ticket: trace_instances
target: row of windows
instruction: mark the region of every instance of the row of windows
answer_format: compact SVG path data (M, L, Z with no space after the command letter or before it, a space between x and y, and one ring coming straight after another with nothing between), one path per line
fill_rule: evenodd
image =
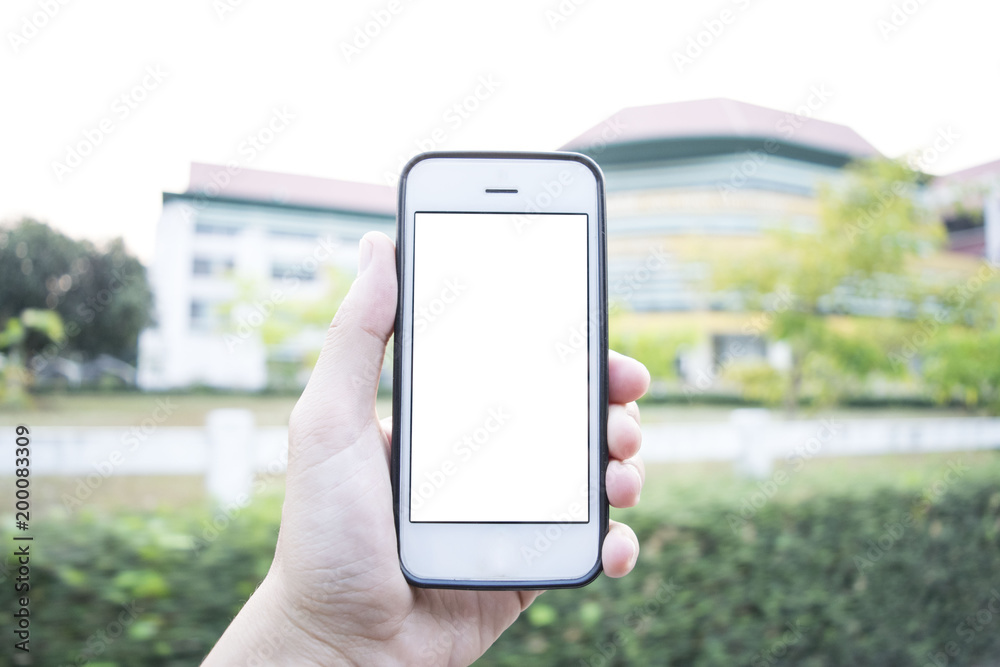
M271 271L272 278L277 279L287 279L296 278L303 281L311 281L315 279L316 275L316 267L305 266L301 263L276 262L272 264Z
M195 226L195 233L201 235L224 236L237 236L244 228L234 225L232 225L198 222ZM317 238L318 234L313 231L304 231L280 229L269 229L267 232L269 236L281 238L291 238L307 240L313 240Z
M223 275L233 270L236 264L232 257L221 258L203 257L195 257L192 262L192 276L218 276ZM296 263L276 261L271 266L271 276L275 279L285 279L294 278L304 281L313 281L316 277L316 266L306 266L301 263Z
M225 258L217 258L195 257L192 263L192 275L199 276L218 275L233 270L235 263L233 257Z
M242 230L236 226L213 224L198 222L195 226L195 233L203 235L235 236Z

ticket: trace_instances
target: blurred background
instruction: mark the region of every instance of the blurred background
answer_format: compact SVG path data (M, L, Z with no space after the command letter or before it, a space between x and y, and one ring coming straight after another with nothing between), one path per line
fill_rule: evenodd
M0 465L6 497L15 497L15 425L31 430L31 528L16 529L13 499L1 509L3 539L33 535L31 653L3 648L0 665L197 665L269 568L283 497L287 418L316 358L325 329L354 274L358 239L370 229L394 235L395 185L405 160L425 150L572 150L591 155L607 175L610 345L645 362L654 382L642 404L647 481L641 506L611 514L634 525L644 549L632 577L543 595L480 661L483 665L1000 665L1000 260L1000 56L995 47L1000 5L985 1L852 0L830 5L774 0L703 3L524 0L491 5L444 0L374 0L346 5L303 1L191 0L154 6L113 1L16 0L1 10L0 89L6 92L0 131L0 426L11 446ZM0 603L13 613L15 561L3 561ZM391 414L391 359L385 360L378 412Z

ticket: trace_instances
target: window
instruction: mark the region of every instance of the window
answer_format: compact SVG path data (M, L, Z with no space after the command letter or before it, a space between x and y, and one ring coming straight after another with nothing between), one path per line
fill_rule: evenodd
M716 365L723 367L734 361L751 360L766 360L766 343L760 336L739 334L735 335L719 334L712 337L714 361Z
M300 239L305 240L313 240L317 238L318 234L313 231L304 231L292 229L270 229L268 233L271 237Z
M233 257L218 258L206 257L194 257L192 264L192 275L199 276L211 276L220 275L233 270L235 266L235 262Z
M946 228L949 233L964 231L983 227L985 218L983 210L961 210L953 213L946 214L943 218Z
M190 304L190 327L192 330L205 331L210 330L213 325L214 312L212 307L209 303L199 300L192 300Z
M195 226L195 234L233 236L239 233L239 228L234 226L228 225L212 224L208 223L198 222Z
M303 281L313 281L316 277L316 267L314 263L308 265L302 262L298 263L276 261L272 263L272 269L271 274L273 279L291 279L296 278Z
M212 265L210 260L203 258L194 258L193 262L192 273L194 275L211 275L212 271Z

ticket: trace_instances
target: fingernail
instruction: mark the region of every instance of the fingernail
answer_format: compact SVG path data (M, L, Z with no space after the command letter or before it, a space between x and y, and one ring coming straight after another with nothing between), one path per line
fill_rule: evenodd
M638 544L633 542L632 545L632 554L630 559L630 563L633 568L637 561L639 553L639 548Z
M370 264L373 253L373 243L365 236L360 240L359 247L359 254L358 275L360 276Z

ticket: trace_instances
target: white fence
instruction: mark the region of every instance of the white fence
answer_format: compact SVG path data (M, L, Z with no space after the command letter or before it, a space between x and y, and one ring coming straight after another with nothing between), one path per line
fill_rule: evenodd
M768 475L774 460L791 458L836 457L1000 449L1000 418L828 419L797 421L773 421L767 410L755 409L733 410L729 422L707 423L663 423L644 426L642 452L645 460L665 462L678 461L733 461L748 474L759 477Z
M208 491L225 502L248 492L255 473L283 473L287 460L287 429L283 427L254 427L252 414L242 410L220 410L210 413L205 427L97 428L37 427L31 431L31 475L104 479L112 475L204 475ZM731 461L748 474L759 477L769 475L773 460L799 456L804 458L959 451L1000 448L1000 418L854 419L823 419L811 421L774 421L766 410L734 410L729 421L714 423L662 423L643 426L643 458L650 462ZM11 455L0 460L0 475L11 476L15 459Z

